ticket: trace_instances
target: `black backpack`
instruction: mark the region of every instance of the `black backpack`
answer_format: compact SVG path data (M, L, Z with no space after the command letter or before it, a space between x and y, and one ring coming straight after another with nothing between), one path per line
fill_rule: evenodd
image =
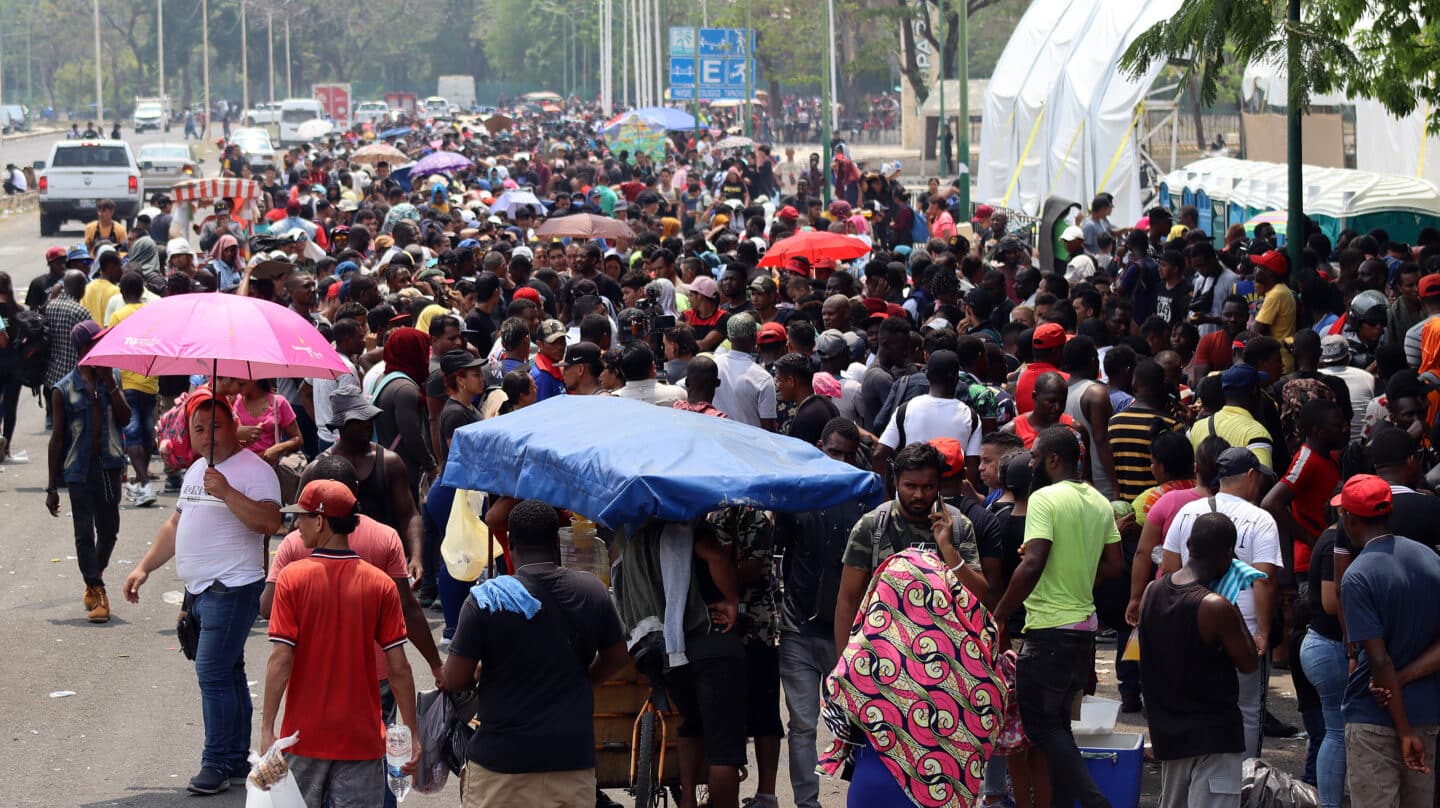
M50 356L50 349L45 321L40 312L31 310L20 310L14 317L14 329L11 334L18 354L18 378L23 386L31 388L38 396L44 383Z

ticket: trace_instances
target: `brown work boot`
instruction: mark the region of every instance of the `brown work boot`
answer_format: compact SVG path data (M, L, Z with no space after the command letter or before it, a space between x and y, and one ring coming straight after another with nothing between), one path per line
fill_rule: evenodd
M102 585L95 588L97 595L96 605L89 611L88 618L91 623L106 623L110 618L110 610L107 593Z
M86 611L90 611L96 608L100 601L100 595L103 590L102 587L97 586L87 585L85 591L83 604Z

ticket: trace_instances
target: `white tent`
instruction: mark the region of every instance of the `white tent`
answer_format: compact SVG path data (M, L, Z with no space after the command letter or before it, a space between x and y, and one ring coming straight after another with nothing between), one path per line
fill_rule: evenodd
M1425 103L1403 119L1397 119L1377 101L1363 98L1355 99L1338 90L1313 97L1312 106L1353 106L1355 110L1355 146L1356 166L1359 170L1426 179L1440 186L1440 137L1426 133L1427 119L1433 110ZM1284 64L1253 63L1243 72L1242 91L1247 101L1252 103L1262 98L1267 105L1282 108L1287 106L1288 72Z
M1058 194L1085 205L1098 192L1107 191L1115 195L1115 221L1130 222L1140 218L1142 201L1138 181L1138 158L1133 130L1137 122L1136 111L1164 63L1155 63L1136 80L1118 69L1119 57L1148 26L1174 14L1181 0L1138 0L1132 4L1097 0L1036 0L1025 13L998 61L985 100L977 190L978 200L1037 215L1046 197Z

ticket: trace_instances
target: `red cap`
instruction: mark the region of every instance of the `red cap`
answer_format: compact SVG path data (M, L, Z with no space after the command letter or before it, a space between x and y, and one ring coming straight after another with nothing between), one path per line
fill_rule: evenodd
M1340 492L1329 501L1332 506L1341 508L1355 517L1370 518L1390 515L1392 508L1392 494L1389 484L1379 477L1374 475L1363 474L1351 477L1345 484Z
M1283 276L1288 274L1288 260L1284 254L1276 250L1270 250L1258 256L1252 257L1251 261L1254 265L1265 267L1273 272Z
M336 282L333 283L327 288L326 295L327 300L337 298L339 297L341 283Z
M1419 282L1419 295L1421 298L1440 297L1440 274L1430 274L1421 278Z
M787 205L782 207L776 215L776 218L791 220L798 220L799 216L799 212L794 206Z
M886 301L880 298L867 297L862 300L868 314L872 317L878 316L883 318L887 316L887 312Z
M512 299L523 300L529 300L535 303L537 306L542 304L542 298L540 292L532 287L526 286L518 289L514 292Z
M67 250L63 247L59 246L53 246L48 248L45 254L45 261L48 263L57 260L64 260L67 254Z
M904 309L902 305L894 303L887 303L886 306L887 317L893 318L897 317L904 318L908 318L908 312Z
M994 212L994 207L986 204L979 204L975 210L973 220L977 222L986 220L993 216Z
M350 488L339 481L326 479L316 479L307 484L294 505L282 509L283 513L302 514L317 514L329 517L345 517L353 515L357 500Z
M928 443L938 451L945 465L943 477L948 478L959 475L965 469L965 458L962 445L957 439L948 437L931 439Z
M763 324L757 332L757 344L768 344L783 343L787 341L788 335L785 327L779 323L774 321Z
M227 401L215 397L211 387L200 387L188 395L184 410L187 424L192 419L195 412L202 404L213 401L219 406L224 408L227 413L233 418L233 410Z
M1037 349L1049 349L1060 348L1068 341L1068 337L1063 327L1057 323L1043 323L1036 328L1032 337L1032 346Z

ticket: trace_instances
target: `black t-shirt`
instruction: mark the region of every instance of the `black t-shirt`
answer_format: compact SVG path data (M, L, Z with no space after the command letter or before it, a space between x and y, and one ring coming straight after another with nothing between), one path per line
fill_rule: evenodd
M592 575L565 569L529 567L539 585L548 586L554 603L564 612L564 621L558 621L543 608L530 620L517 613L480 609L474 597L466 597L449 652L482 663L478 687L480 727L467 747L467 758L490 770L507 774L589 769L595 767L593 693L580 659L588 662L600 650L623 640L623 627L605 585ZM573 635L583 646L572 650L567 636Z
M1332 526L1321 533L1312 551L1308 579L1309 583L1308 602L1310 609L1310 628L1321 636L1338 641L1343 640L1343 634L1338 616L1327 614L1323 609L1322 590L1322 582L1334 582L1334 553L1336 542L1336 528Z
M813 394L799 404L788 425L788 434L805 442L811 446L818 443L826 423L831 419L839 416L839 410L829 397Z
M493 346L496 333L498 329L492 316L478 308L474 308L466 315L465 322L466 331L473 332L466 335L467 341L478 350L480 357L488 356Z
M1026 520L1025 515L1014 515L1014 503L997 501L992 507L994 515L998 523L1001 545L1002 575L1004 582L1009 583L1021 560L1019 551L1024 539ZM980 535L977 529L977 541Z
M1157 294L1155 309L1155 314L1163 319L1169 324L1173 325L1184 317L1189 302L1190 292L1190 284L1183 281L1173 288L1165 288L1163 283Z
M1000 520L981 503L963 496L946 497L946 503L956 508L971 521L976 536L978 552L981 558L1005 558Z
M720 194L723 199L730 199L743 200L746 192L746 188L743 182L738 180L733 181L727 180L720 185Z
M441 443L448 450L453 434L458 428L481 421L483 416L479 410L473 406L460 403L452 398L447 398L442 408L439 418L439 424Z
M1440 497L1433 495L1411 491L1392 493L1392 510L1388 525L1389 529L1394 535L1408 538L1431 547L1440 553L1440 543L1434 538L1436 525L1440 525ZM1342 549L1352 548L1353 542L1339 528L1337 542ZM1353 548L1351 553L1358 553L1360 548Z

